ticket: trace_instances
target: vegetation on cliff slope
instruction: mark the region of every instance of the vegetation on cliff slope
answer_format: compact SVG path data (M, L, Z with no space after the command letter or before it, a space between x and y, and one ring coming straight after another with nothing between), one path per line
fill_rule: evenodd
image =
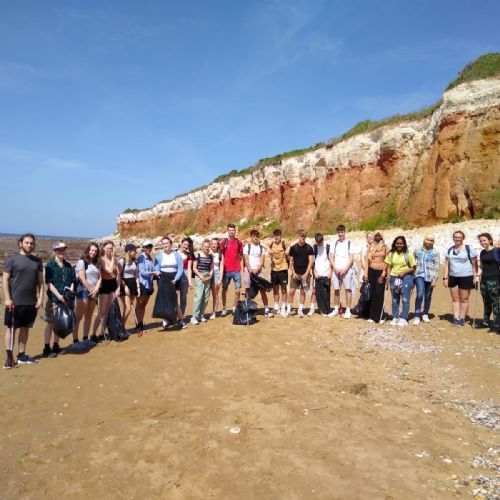
M468 65L461 71L456 79L449 84L446 90L449 90L463 83L475 80L488 78L500 75L500 53L489 53L480 57L476 60Z

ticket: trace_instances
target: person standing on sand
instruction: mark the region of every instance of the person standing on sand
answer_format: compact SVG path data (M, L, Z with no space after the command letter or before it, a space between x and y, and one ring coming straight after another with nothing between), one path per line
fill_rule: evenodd
M311 274L314 263L314 252L312 247L306 243L307 233L302 229L298 231L298 242L290 247L290 268L292 273L288 301L284 317L288 317L291 313L291 309L295 293L298 287L300 290L300 296L297 316L304 317L303 309L305 303L306 293L308 293Z
M353 290L356 286L356 275L353 263L353 253L351 249L351 242L345 239L346 229L344 225L341 224L336 227L338 238L334 245L332 254L333 260L333 274L332 279L334 287L334 309L331 316L335 316L339 314L340 296L340 290L343 284L346 298L346 307L343 316L344 319L349 319L351 315L350 309L351 307Z
M13 353L16 330L19 328L17 364L33 364L39 362L34 358L30 357L25 352L29 334L29 330L34 324L38 310L41 306L43 299L43 271L41 259L31 254L35 248L35 237L31 234L24 234L18 239L19 253L8 257L5 263L3 275L3 289L5 304L4 324L7 328L5 336L5 342L7 358L3 366L4 370L14 368L16 364Z
M321 310L321 299L318 301L320 312L323 316L327 316L333 312L330 309L330 295L332 271L332 257L330 253L330 243L324 243L324 236L320 233L315 233L315 243L313 247L314 255L313 285L311 299L311 305L307 316L313 316L315 312L315 304L317 297L317 288L319 289L318 293L323 292L319 287L323 286L324 297L323 301L328 303L328 310Z
M192 268L194 256L190 249L191 245L190 239L186 238L182 239L178 252L182 259L183 263L183 273L179 281L179 288L178 293L182 319L183 322L184 320L187 302L188 289L192 287Z
M64 242L60 241L53 244L54 256L47 264L45 270L45 282L47 285L47 294L48 298L45 308L45 320L47 323L44 333L44 342L43 357L47 358L57 356L61 351L59 344L59 337L54 334L54 340L52 350L50 347L50 341L53 329L53 323L55 310L62 304L67 304L63 294L67 288L74 292L76 281L76 276L75 271L69 262L64 259L65 254L67 247Z
M138 323L138 333L140 333L144 327L144 319L146 307L150 298L154 291L153 280L154 282L154 262L151 255L153 244L151 241L147 240L142 243L142 252L137 259L137 264L139 269L140 295L138 296L135 309Z
M459 327L465 325L465 319L468 312L470 291L476 286L477 268L477 254L475 250L468 245L464 245L465 235L462 231L455 231L453 234L454 245L448 249L445 262L443 282L444 286L450 289L450 294L452 299L453 321L453 325Z
M73 348L86 348L96 345L88 338L90 330L92 318L96 303L97 296L100 285L99 258L99 248L96 243L92 243L87 246L82 257L78 261L75 268L77 275L77 286L75 312L75 329L73 333ZM82 318L84 319L83 330L83 338L82 343L78 342L79 336L79 328Z
M212 238L210 245L210 252L213 256L214 268L211 285L213 304L213 309L211 314L210 319L215 319L218 304L218 300L219 290L221 286L223 274L224 274L224 256L220 249L220 245L219 238Z
M282 233L281 229L275 229L273 232L273 240L270 245L270 252L271 268L270 279L273 286L274 302L274 310L276 314L280 313L285 316L286 312L287 293L288 277L288 271L289 249L287 249L285 241L282 238ZM281 292L281 307L280 304L280 290Z
M264 260L268 250L261 244L259 231L255 229L250 232L251 239L251 243L245 244L243 251L244 261L244 277L246 292L246 297L248 297L251 284L251 275L263 278ZM264 316L271 318L275 315L269 311L267 294L265 290L261 289L260 291L263 304L265 309L264 312Z
M195 296L193 302L193 311L191 320L191 324L196 325L206 322L207 320L204 315L205 310L209 300L211 284L211 280L213 275L213 256L210 252L210 240L205 239L202 244L202 250L198 254L193 264L193 268L195 276Z
M440 259L439 252L433 248L435 239L434 234L425 234L423 241L423 246L419 249L414 251L414 255L416 263L415 280L416 291L415 308L415 317L413 321L413 325L418 325L422 319L423 322L430 322L429 316L429 312L433 290L437 283L440 264ZM424 302L423 315L422 312L422 302Z
M483 249L480 251L479 269L480 289L484 305L484 310L483 319L479 326L481 328L489 328L489 333L500 333L500 248L493 247L493 239L490 233L482 233L477 236ZM490 317L493 313L493 323L490 325Z
M139 270L136 257L137 253L137 246L128 242L125 247L125 254L124 258L120 259L118 263L122 280L122 285L120 288L120 298L123 304L122 321L125 328L129 316L135 306L136 299L140 296L140 289ZM135 325L135 330L137 330L138 324Z
M227 227L228 237L223 239L220 243L221 252L224 257L225 265L222 286L222 301L223 309L220 315L223 317L227 315L227 310L226 306L227 302L227 290L232 279L234 281L235 289L233 311L234 312L240 296L241 282L241 263L243 252L243 244L236 236L236 228L234 224L228 224Z
M360 281L364 281L365 276L365 264L370 248L374 241L374 235L373 231L367 231L365 234L366 244L362 246L361 253L360 251L361 269L360 275L359 277Z

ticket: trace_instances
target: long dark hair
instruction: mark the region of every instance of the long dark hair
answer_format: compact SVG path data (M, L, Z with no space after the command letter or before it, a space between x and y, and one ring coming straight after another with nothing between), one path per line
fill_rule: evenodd
M397 252L396 245L397 240L401 240L403 243L404 244L403 249L403 253L408 253L408 248L406 240L404 236L397 236L393 241L391 247L391 252L395 253Z
M22 235L21 235L18 240L18 246L21 248L23 242L25 238L29 238L33 239L34 244L36 245L36 241L35 236L31 233L26 233Z
M88 263L91 263L97 266L99 262L99 257L100 251L99 246L96 242L92 242L90 243L89 243L84 252L82 258L84 260ZM90 254L90 250L93 245L97 250L95 257L91 260Z

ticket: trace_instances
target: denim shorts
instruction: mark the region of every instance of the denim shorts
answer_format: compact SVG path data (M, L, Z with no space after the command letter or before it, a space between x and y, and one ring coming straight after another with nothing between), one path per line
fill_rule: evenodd
M214 270L211 283L213 285L219 285L220 283L220 270L218 269L214 269Z
M238 291L241 287L241 276L240 272L230 272L226 271L225 273L224 271L223 282L223 289L228 289L230 281L234 280L235 287Z
M90 296L90 295L87 289L83 289L83 290L77 292L76 297L77 299L84 300L88 300Z

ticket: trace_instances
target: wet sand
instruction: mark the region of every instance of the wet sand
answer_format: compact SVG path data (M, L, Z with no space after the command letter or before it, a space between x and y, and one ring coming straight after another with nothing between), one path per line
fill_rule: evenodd
M2 402L0 458L1 498L255 498L312 499L377 498L386 499L471 497L483 488L484 498L498 498L498 454L500 337L470 327L456 328L436 317L430 324L409 327L373 326L359 319L259 317L259 322L251 327L233 326L231 316L181 330L161 331L158 321L150 319L152 300L146 313L150 328L142 338L132 335L125 343L101 345L85 353L64 355L0 373L0 397ZM42 351L43 322L38 318L29 340L27 353L34 355ZM439 285L434 296L433 309L438 315L450 311L449 293ZM479 297L477 317L483 313Z

